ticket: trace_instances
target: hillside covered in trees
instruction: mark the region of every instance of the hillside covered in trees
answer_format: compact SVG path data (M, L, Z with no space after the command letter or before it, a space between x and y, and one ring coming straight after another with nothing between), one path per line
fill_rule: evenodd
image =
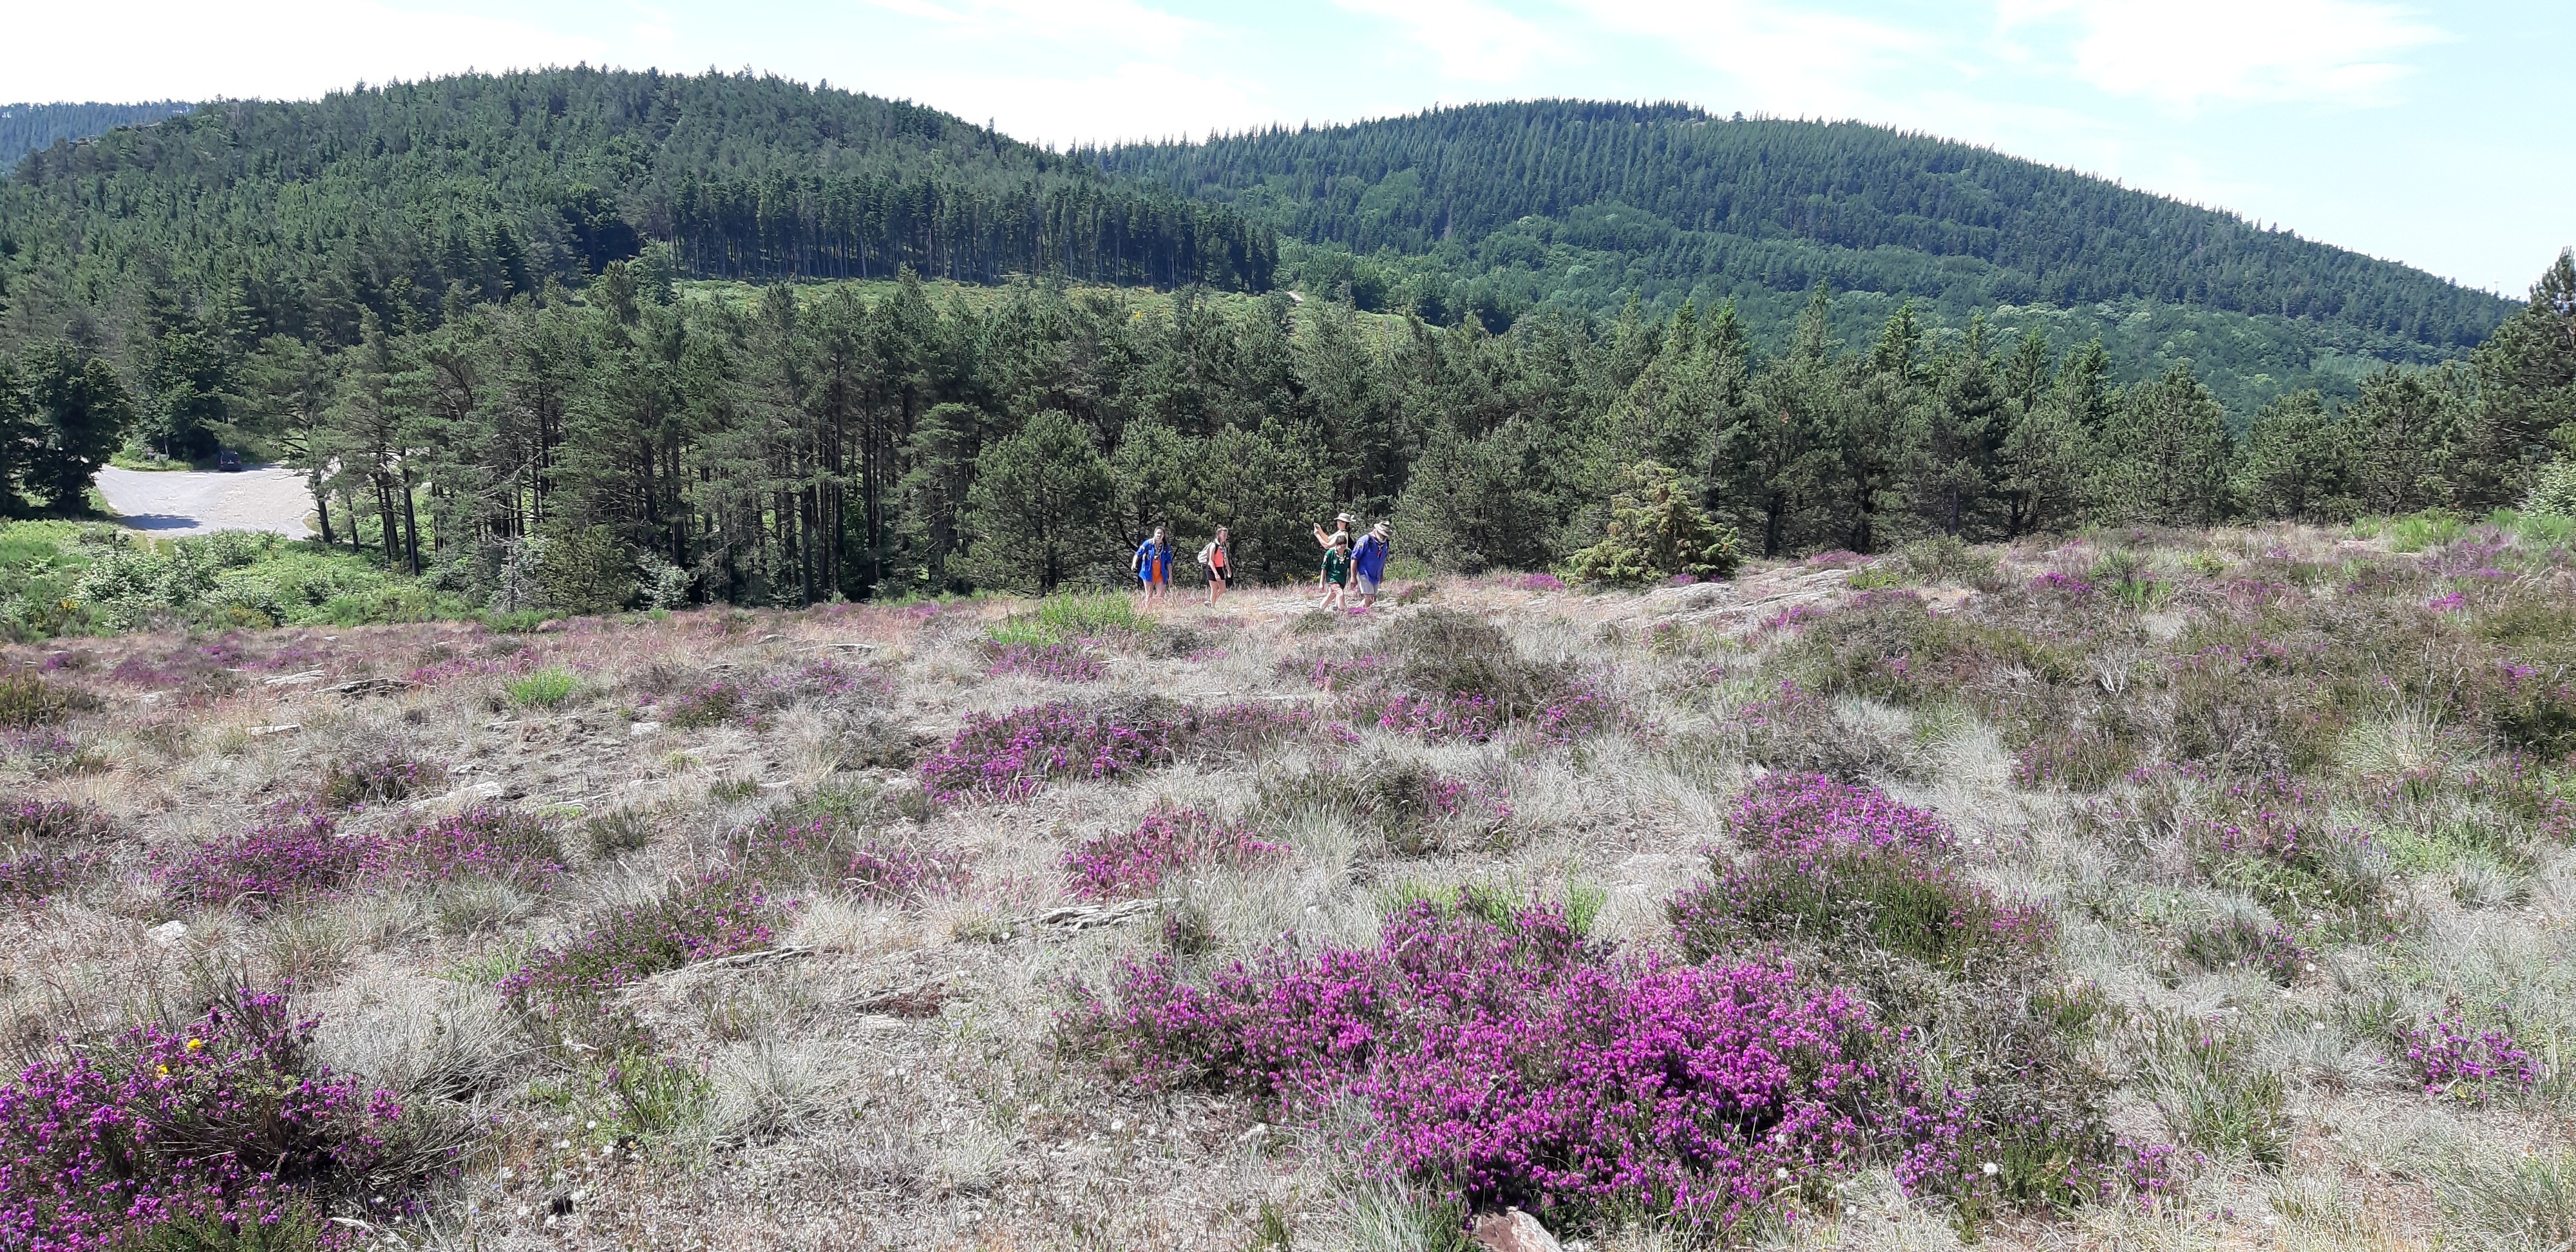
M47 148L60 141L74 141L95 136L117 127L148 124L188 111L192 106L174 100L128 104L82 102L0 104L0 167L14 166L25 154Z
M2247 406L2304 385L2349 392L2370 364L2332 357L2427 363L2465 352L2510 312L2508 303L2407 267L2299 238L2296 234L1989 150L1863 124L1716 117L1693 107L1552 100L1463 107L1342 126L1258 131L1200 142L1120 146L1081 154L1096 166L1244 209L1298 244L1298 280L1315 289L1344 290L1363 308L1423 309L1434 321L1471 314L1497 327L1533 303L1609 314L1633 297L1666 314L1689 298L1705 309L1732 298L1763 343L1785 342L1807 291L1821 282L1850 295L1846 313L1881 318L1903 299L1956 329L1980 310L2014 331L2045 324L2059 338L2103 336L2120 374L2138 379L2185 361Z
M1810 287L1704 303L1638 282L1609 313L1550 298L1490 325L1366 288L1367 267L1431 240L1430 261L1515 204L1465 199L1431 219L1392 203L1348 240L1277 245L1272 234L1341 230L1250 194L1211 207L922 109L762 78L572 71L401 84L298 105L228 104L30 156L0 192L0 511L79 512L89 475L116 450L203 456L222 443L304 468L326 538L480 606L569 609L711 601L773 603L1064 585L1116 576L1133 535L1159 522L1195 538L1231 525L1238 568L1257 580L1301 577L1315 556L1306 527L1340 508L1396 519L1399 554L1440 569L1564 567L1649 495L1701 549L1716 523L1749 555L1886 549L1925 537L2000 538L2087 526L2489 510L2548 494L2576 423L2576 271L2563 256L2510 318L2482 329L2479 300L2423 276L2097 184L2098 204L2033 174L2106 267L2017 236L2060 218L1895 213L1903 198L1851 171L1848 188L1881 198L1880 234L1937 243L1937 220L1987 220L1989 262L1952 254L1941 264L2027 299L2084 299L2200 274L2193 298L2129 318L2164 347L2149 353L2066 310L1961 305L1972 285L1857 301L1806 270L1765 271ZM2340 387L2253 384L2192 351L2227 317L2271 332L2376 334L2440 363L2394 364L2352 354ZM1777 254L1886 259L1894 246L1822 243L1780 226ZM1883 137L1864 128L1746 129L1705 119L1709 133ZM2158 241L2185 228L2209 231L2198 270ZM2299 294L2289 317L2214 307ZM1560 180L1591 187L1615 143ZM1957 148L1967 173L2024 166Z
M168 297L247 327L337 346L355 342L362 311L394 325L434 318L445 300L501 301L552 278L576 286L612 261L640 256L669 272L749 278L890 277L899 269L990 283L1011 272L1050 272L1101 283L1259 290L1268 285L1274 251L1268 233L1233 214L1120 180L929 109L766 77L573 70L462 76L337 93L317 102L220 101L155 126L124 129L31 154L0 189L0 289L19 337L93 317L117 329L159 316L145 306Z

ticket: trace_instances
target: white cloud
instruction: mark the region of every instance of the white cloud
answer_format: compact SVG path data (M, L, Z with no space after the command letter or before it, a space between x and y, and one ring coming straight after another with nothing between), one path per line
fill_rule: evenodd
M2392 102L2394 84L2413 72L2400 55L2448 36L2398 6L2352 0L1999 0L1999 24L2010 37L2032 27L2065 26L2074 32L2068 59L2077 75L2107 93L2146 99L2172 111L2186 113L2214 104L2298 102L2366 106Z
M1736 81L1744 99L1705 102L1718 107L1748 107L1771 113L1843 117L1885 112L1885 102L1873 89L1872 80L1924 58L1941 55L1944 41L1927 31L1770 0L1566 0L1573 7L1606 29L1654 40Z
M0 95L31 100L209 99L216 96L310 98L363 81L414 79L473 67L489 71L606 60L607 46L597 40L505 19L407 11L367 0L285 0L253 6L138 0L118 8L111 23L119 35L102 39L98 11L79 5L27 4L11 13L9 39L0 43Z
M1520 17L1472 0L1333 0L1339 8L1395 23L1415 43L1435 58L1447 78L1482 83L1506 83L1518 78L1556 43L1554 36Z
M876 8L929 23L968 40L1032 41L1095 40L1112 42L1131 51L1170 54L1207 29L1203 23L1129 0L867 0Z
M958 74L936 71L872 76L863 89L877 94L901 96L978 121L991 117L1002 133L1025 141L1062 147L1078 141L1109 142L1127 139L1199 138L1211 129L1238 130L1274 120L1278 113L1251 83L1231 78L1193 74L1158 62L1137 61L1106 67L1104 72L1081 76Z

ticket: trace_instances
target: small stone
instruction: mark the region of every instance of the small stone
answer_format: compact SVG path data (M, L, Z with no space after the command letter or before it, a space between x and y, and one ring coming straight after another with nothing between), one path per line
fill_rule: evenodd
M1473 1242L1491 1252L1562 1252L1562 1245L1534 1218L1515 1207L1499 1215L1486 1215L1475 1220Z

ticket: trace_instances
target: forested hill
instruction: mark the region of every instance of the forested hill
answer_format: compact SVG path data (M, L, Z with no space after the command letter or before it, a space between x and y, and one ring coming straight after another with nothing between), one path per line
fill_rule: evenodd
M1327 256L1308 267L1349 282L1362 303L1466 299L1508 312L1522 300L1614 309L1635 292L1652 305L1802 291L1814 285L1919 298L1953 317L1999 305L2075 306L2132 300L2294 320L2325 328L2324 342L2385 357L2450 356L2478 342L2516 306L2415 270L2166 198L1977 147L1867 125L1716 117L1692 107L1552 100L1454 108L1348 126L1260 131L1195 143L1132 145L1082 153L1099 167L1242 208L1294 239L1359 254L1360 265ZM1429 258L1433 271L1395 258Z
M179 102L166 101L131 104L83 103L0 104L0 169L12 166L29 152L49 147L58 141L87 138L117 127L153 122L187 111L192 106Z
M1012 272L1056 272L1100 283L1262 290L1274 260L1270 234L1233 213L1121 180L931 109L768 77L573 70L465 76L337 93L316 102L218 102L164 122L32 153L0 188L0 283L15 320L59 321L71 303L112 312L170 292L240 309L258 328L325 342L354 342L362 308L393 322L436 313L453 286L471 300L504 298L554 275L570 281L668 239L670 263L685 273L730 277L888 277L904 265L926 275L990 282Z

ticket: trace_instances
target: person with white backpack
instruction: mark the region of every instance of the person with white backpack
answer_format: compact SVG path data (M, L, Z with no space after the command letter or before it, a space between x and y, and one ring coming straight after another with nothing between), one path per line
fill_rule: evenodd
M1207 571L1209 586L1208 605L1214 606L1228 588L1233 578L1233 567L1230 555L1230 537L1228 527L1220 526L1211 540L1199 552L1197 560Z

